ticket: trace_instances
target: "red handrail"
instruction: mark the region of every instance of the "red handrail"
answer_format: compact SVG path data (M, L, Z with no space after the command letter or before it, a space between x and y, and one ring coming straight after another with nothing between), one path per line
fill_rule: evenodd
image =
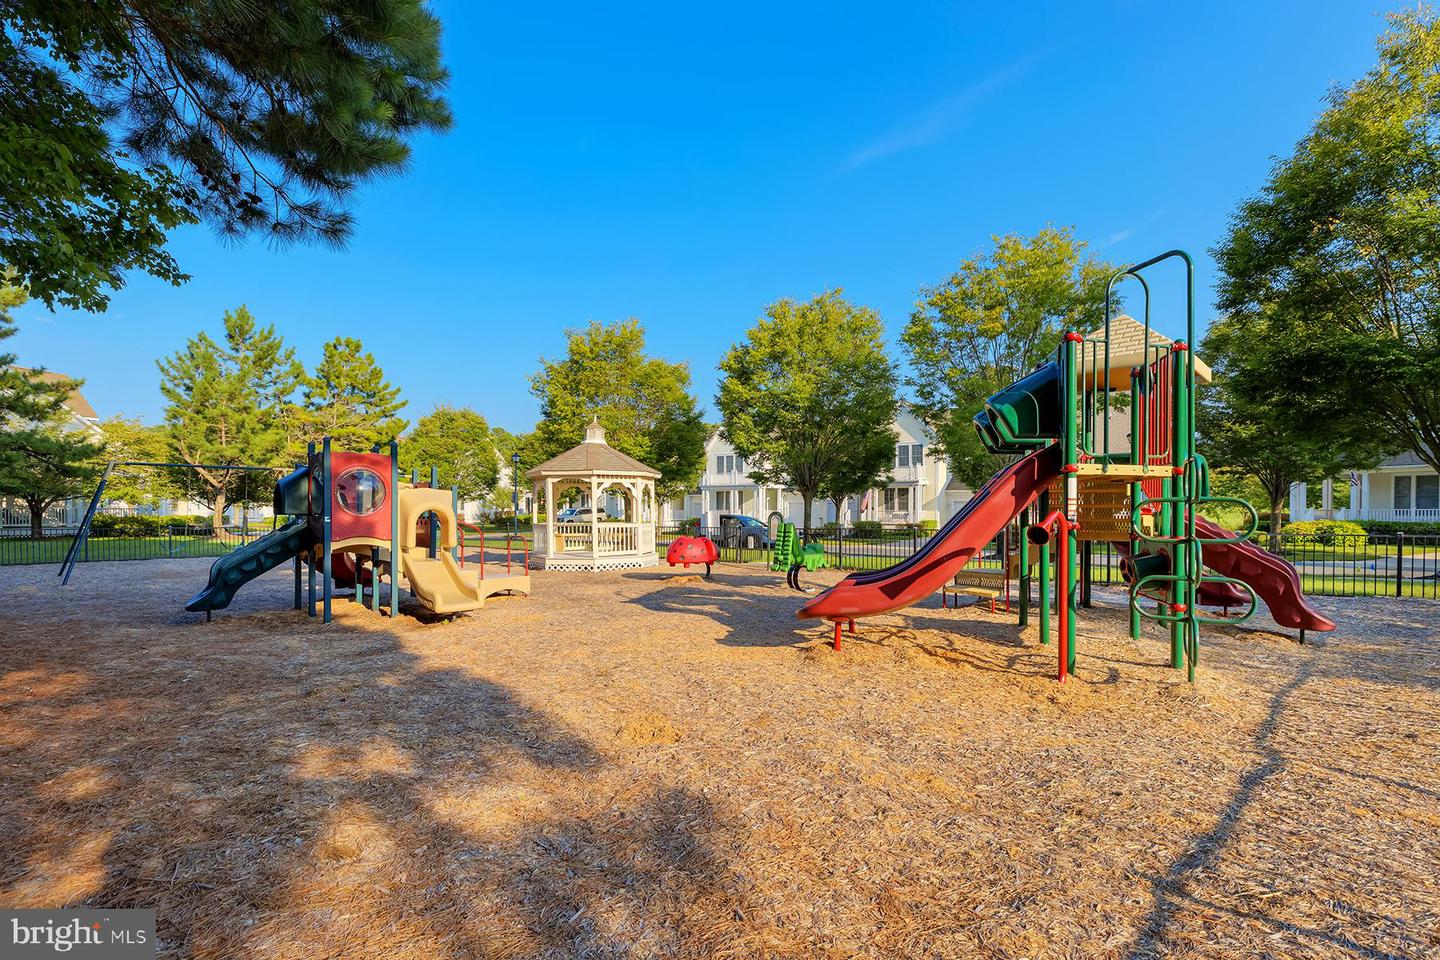
M1057 568L1053 586L1058 600L1056 607L1059 612L1057 636L1058 668L1057 679L1062 684L1068 676L1068 655L1071 638L1069 634L1070 600L1068 589L1069 537L1072 531L1078 529L1078 524L1071 522L1061 510L1055 510L1032 526L1032 530L1044 531L1047 540L1051 527L1056 528L1061 536L1060 547L1057 551ZM1049 602L1048 598L1041 596L1042 607ZM1045 539L1036 544L1045 549Z
M465 529L474 530L479 536L480 541L479 550L479 578L484 579L484 564L485 536L482 528L457 519L457 527L461 544L461 554L459 563L460 567L464 567L466 547L465 540Z

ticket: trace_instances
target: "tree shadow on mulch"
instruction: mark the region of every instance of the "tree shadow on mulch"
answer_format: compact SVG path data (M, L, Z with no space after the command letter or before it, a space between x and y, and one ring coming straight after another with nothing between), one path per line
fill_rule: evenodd
M0 903L154 908L164 955L440 957L630 955L633 944L651 942L661 952L770 949L779 934L760 923L744 923L746 886L725 864L734 840L704 798L677 787L619 797L586 815L582 803L556 810L534 797L582 796L606 765L604 753L548 714L522 703L502 683L459 669L427 667L377 615L351 610L328 628L300 614L271 614L128 636L123 655L98 631L48 644L4 643L7 671L0 686L0 746L9 773L0 806ZM614 923L628 918L634 927L617 940Z

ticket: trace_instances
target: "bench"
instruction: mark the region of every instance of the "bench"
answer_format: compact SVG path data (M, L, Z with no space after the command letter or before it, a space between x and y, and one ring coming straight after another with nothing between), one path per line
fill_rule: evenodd
M1003 594L1007 578L1003 572L980 570L972 571L962 570L948 583L941 588L942 607L948 609L950 595L961 596L972 596L982 600L988 600L991 613L996 612L996 602Z

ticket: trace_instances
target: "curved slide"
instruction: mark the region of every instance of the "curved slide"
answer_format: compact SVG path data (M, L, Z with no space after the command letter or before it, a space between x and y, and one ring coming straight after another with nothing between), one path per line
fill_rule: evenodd
M217 558L212 565L207 586L187 603L185 609L194 612L206 612L226 608L240 587L251 580L289 560L312 547L317 540L305 517L296 517L265 536Z
M809 601L797 611L797 617L842 620L899 610L932 595L995 537L1004 526L1035 499L1058 474L1062 457L1058 444L1051 444L1018 460L997 474L915 554L899 563L879 571L854 574Z
M1282 627L1322 632L1335 630L1336 624L1311 606L1304 595L1298 571L1287 561L1247 542L1221 544L1203 544L1202 559L1205 566L1222 575L1247 583L1267 606L1274 621ZM1203 538L1220 538L1233 537L1234 533L1199 515L1196 519L1196 532Z

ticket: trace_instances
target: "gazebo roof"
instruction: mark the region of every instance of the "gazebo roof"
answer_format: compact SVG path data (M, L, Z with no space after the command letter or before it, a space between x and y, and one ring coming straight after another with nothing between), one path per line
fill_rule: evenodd
M1121 314L1110 318L1110 360L1112 389L1128 390L1128 372L1131 368L1142 365L1150 358L1145 349L1145 329L1142 323L1127 315ZM1198 383L1209 383L1212 378L1212 370L1197 356L1195 360L1195 373ZM1149 332L1151 345L1167 346L1174 341L1154 331L1153 326ZM1086 335L1087 339L1104 339L1105 329L1103 324Z
M618 475L634 477L660 478L661 472L611 447L606 443L604 430L596 419L592 419L583 442L534 467L526 473L527 479L536 480L551 477L576 478L594 476L613 476Z

